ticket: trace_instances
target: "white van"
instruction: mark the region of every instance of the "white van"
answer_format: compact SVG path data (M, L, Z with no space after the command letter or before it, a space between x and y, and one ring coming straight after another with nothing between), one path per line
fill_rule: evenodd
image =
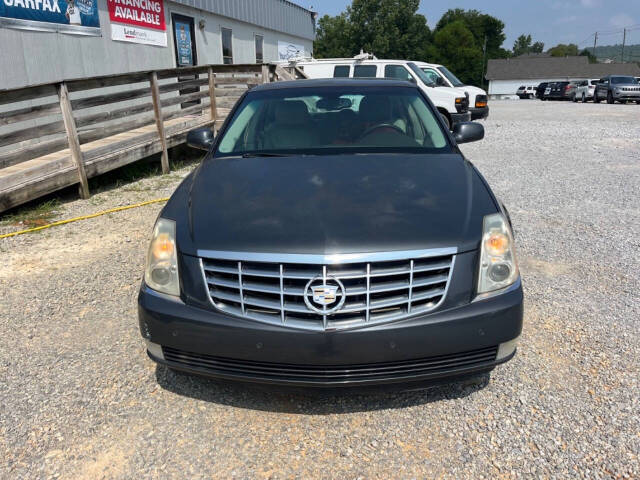
M365 53L352 58L338 59L291 59L287 64L297 66L310 78L328 78L341 77L364 78L370 77L391 78L410 81L417 84L425 93L438 110L450 130L457 123L470 121L469 104L468 96L463 90L445 87L439 87L413 62L398 60L380 60Z
M472 120L487 118L489 113L488 100L486 91L480 88L470 85L466 85L461 81L449 70L445 66L438 64L434 64L423 62L415 62L437 85L447 87L453 87L466 92L469 96L469 108Z

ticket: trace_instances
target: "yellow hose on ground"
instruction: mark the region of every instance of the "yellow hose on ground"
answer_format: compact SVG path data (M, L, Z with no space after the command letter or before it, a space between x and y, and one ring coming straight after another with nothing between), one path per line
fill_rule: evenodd
M144 206L151 204L162 202L165 202L170 198L168 197L143 202L135 204L118 207L92 214L58 221L45 225L23 230L0 235L0 239L11 237L34 232L74 222L93 218L107 214Z

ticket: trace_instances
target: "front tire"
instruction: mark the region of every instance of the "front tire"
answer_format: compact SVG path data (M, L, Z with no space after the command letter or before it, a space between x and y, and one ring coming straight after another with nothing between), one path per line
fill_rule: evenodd
M586 103L587 102L585 93L583 93L582 96L582 103Z
M614 104L615 102L615 101L610 91L607 94L607 103L610 104Z
M447 115L446 115L441 112L440 114L448 130L451 130L451 123Z
M600 103L600 99L597 94L597 92L595 92L594 95L594 100L593 98L594 103Z

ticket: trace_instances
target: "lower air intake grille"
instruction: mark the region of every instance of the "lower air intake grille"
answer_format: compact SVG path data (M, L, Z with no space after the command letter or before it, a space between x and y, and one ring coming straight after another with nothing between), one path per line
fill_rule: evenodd
M379 258L382 254L343 255L335 258L319 256L320 263L285 261L297 255L275 257L272 261L264 261L211 258L202 258L203 275L208 287L212 302L219 311L254 320L312 330L331 330L357 327L364 325L398 320L435 309L444 299L455 259L454 249L442 249L433 251L404 252L422 255L404 258L400 252L391 252L378 261L366 261L369 257Z
M232 359L188 352L163 346L163 354L168 364L215 375L258 378L256 379L306 382L329 383L363 381L397 377L442 374L452 370L487 366L495 361L498 347L492 347L454 354L436 356L406 361L366 364L328 366L283 364Z

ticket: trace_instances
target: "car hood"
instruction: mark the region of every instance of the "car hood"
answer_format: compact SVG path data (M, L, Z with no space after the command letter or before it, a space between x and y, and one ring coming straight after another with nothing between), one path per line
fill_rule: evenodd
M184 253L194 255L203 250L245 251L252 252L329 254L456 247L461 251L476 249L480 241L483 216L497 211L495 200L474 167L459 154L415 155L362 155L306 156L207 159L173 196L162 215L177 220L179 249Z
M469 85L467 85L463 87L458 87L463 89L467 92L468 92L470 96L482 95L486 95L486 91L478 87L473 86Z

